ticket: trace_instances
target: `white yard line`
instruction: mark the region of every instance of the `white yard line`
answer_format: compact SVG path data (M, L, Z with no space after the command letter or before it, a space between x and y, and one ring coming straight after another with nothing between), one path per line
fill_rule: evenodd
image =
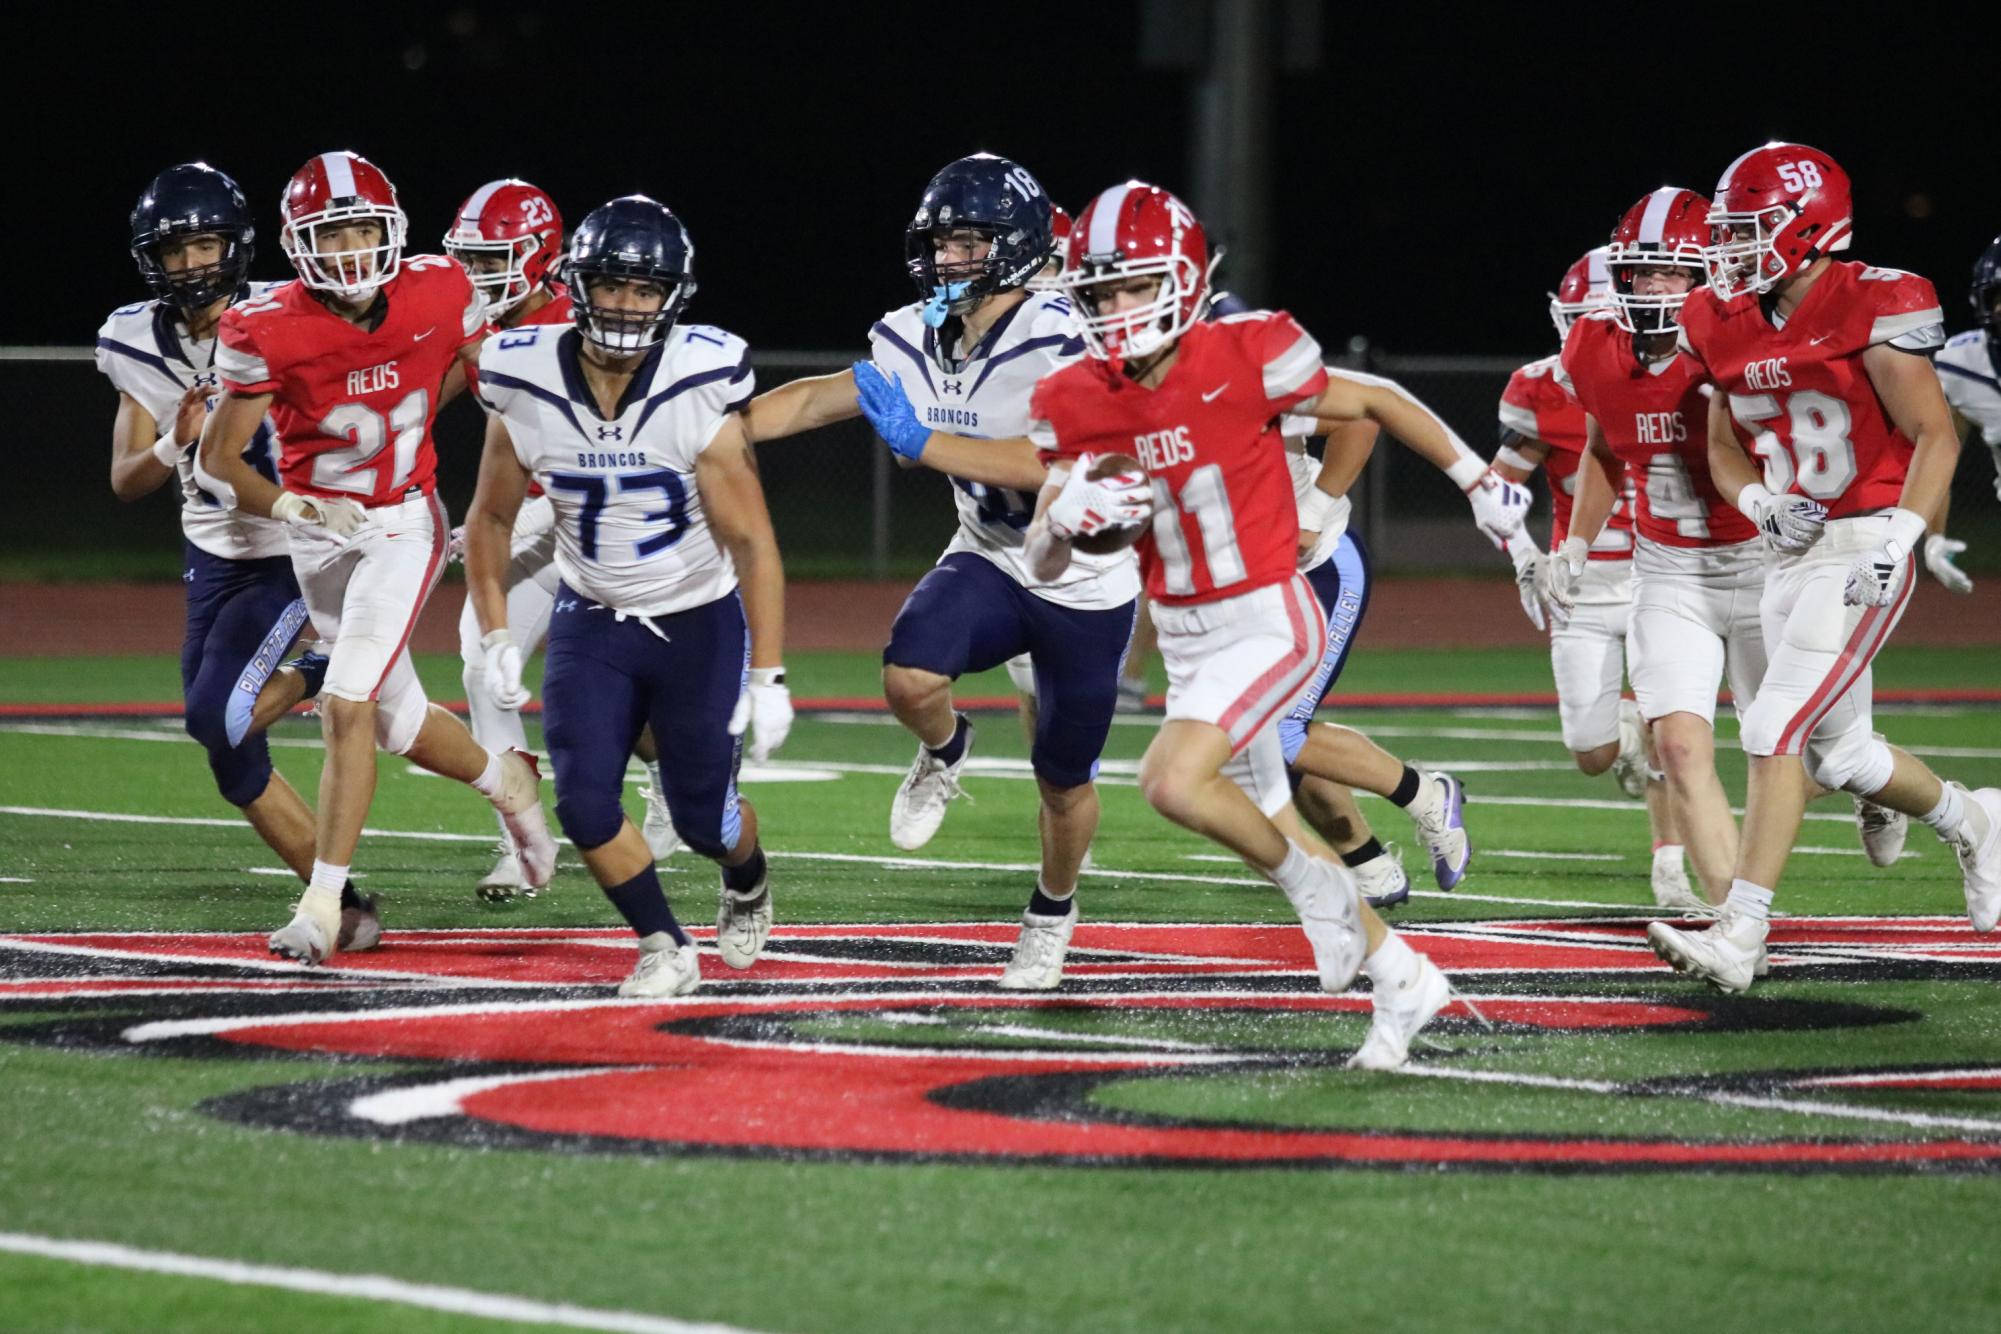
M70 1240L19 1233L0 1233L0 1251L92 1266L112 1268L427 1309L471 1318L626 1334L742 1334L738 1327L623 1311L607 1310L407 1281L376 1274L350 1274L141 1249L108 1242Z

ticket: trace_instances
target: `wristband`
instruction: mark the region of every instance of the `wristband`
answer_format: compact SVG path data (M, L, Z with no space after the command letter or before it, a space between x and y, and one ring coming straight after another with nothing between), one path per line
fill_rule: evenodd
M1344 498L1330 495L1316 486L1309 488L1306 494L1298 503L1298 525L1301 530L1316 532L1323 531L1328 520Z
M1760 483L1754 482L1746 485L1741 489L1734 502L1735 508L1745 517L1754 524L1761 524L1763 512L1773 499L1772 493Z
M1501 446L1494 456L1494 463L1517 469L1525 473L1533 473L1538 465L1524 456L1511 446Z
M1476 487L1488 470L1488 462L1467 450L1445 470L1447 476L1464 492L1469 492Z
M490 652L513 643L509 627L502 627L487 632L482 636L481 643L483 649Z
M785 685L786 679L785 668L781 665L777 667L749 669L748 681L751 686L760 687Z
M185 447L175 441L175 426L169 425L152 446L150 451L155 459L164 466L171 469L176 468Z
M1588 560L1590 544L1582 536L1567 536L1560 549L1560 558L1573 565L1580 565Z
M1925 537L1928 526L1926 520L1915 512L1906 508L1899 507L1890 511L1887 538L1898 542L1906 553L1919 549Z

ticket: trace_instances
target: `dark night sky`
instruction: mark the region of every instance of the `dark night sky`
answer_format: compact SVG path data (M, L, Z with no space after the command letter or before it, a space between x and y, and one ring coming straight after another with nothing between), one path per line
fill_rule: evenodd
M288 174L314 151L349 146L374 158L398 183L420 248L433 249L455 203L486 178L518 174L551 190L572 224L603 199L639 189L667 201L690 223L699 251L699 315L768 348L855 346L880 310L911 298L901 267L901 230L932 170L980 147L1019 157L1071 208L1130 173L1186 189L1189 75L1138 68L1137 0L1110 4L898 7L724 4L367 6L326 25L296 17L244 19L202 41L193 30L227 9L151 10L145 26L92 18L12 36L14 165L13 213L60 261L17 261L4 342L86 342L108 309L141 293L125 250L125 214L147 178L171 162L203 156L243 182L265 235L257 276L288 276L275 244L277 197ZM1275 75L1277 203L1273 294L1331 345L1358 332L1400 352L1525 352L1551 342L1543 296L1569 261L1603 236L1627 204L1662 182L1707 189L1735 154L1770 137L1798 138L1834 153L1857 181L1857 258L1923 272L1939 284L1953 328L1966 324L1963 294L1971 260L2001 226L2001 181L1992 141L1993 74L1966 17L1909 5L1867 28L1787 37L1694 22L1695 7L1629 8L1615 21L1504 7L1391 6L1360 18L1329 7L1318 72Z

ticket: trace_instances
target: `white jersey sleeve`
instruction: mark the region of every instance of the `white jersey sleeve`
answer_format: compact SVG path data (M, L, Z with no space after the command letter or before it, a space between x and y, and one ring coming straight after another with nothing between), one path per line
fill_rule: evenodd
M1066 296L1040 292L1013 307L972 348L940 349L940 332L924 324L917 304L886 313L870 330L870 355L878 370L899 380L919 419L939 432L974 438L1028 438L1044 449L1054 445L1048 424L1034 420L1029 405L1035 383L1083 355L1083 342ZM1036 494L953 479L953 496L960 524L945 553L970 552L992 562L1041 599L1088 610L1118 607L1138 596L1138 559L1129 549L1109 556L1074 555L1071 565L1055 583L1037 584L1024 562L1023 545L1036 500Z
M161 432L172 426L184 393L198 385L206 390L210 410L219 402L226 350L218 339L197 345L172 311L154 300L118 308L97 331L95 365L115 388L145 409ZM283 523L234 510L222 498L201 486L195 472L195 451L189 448L177 461L176 476L182 496L181 525L186 540L207 553L227 559L260 559L290 554ZM279 440L268 416L259 426L243 457L275 482ZM276 284L255 284L251 296L261 295Z
M1984 332L1976 329L1956 335L1937 354L1935 363L1947 401L1960 416L1975 426L1984 442L1991 447L2001 448L2001 366L1997 366Z
M517 457L547 492L555 512L556 562L565 582L580 595L618 611L651 616L682 611L724 598L738 586L733 563L710 529L697 480L697 460L754 389L744 341L710 325L675 326L661 352L640 370L614 416L604 416L581 378L581 338L571 325L541 325L494 335L481 346L479 376L481 397L506 424Z

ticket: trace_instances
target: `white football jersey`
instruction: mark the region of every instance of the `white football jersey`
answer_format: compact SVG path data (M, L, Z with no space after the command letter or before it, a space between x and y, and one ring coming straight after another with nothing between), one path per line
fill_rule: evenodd
M746 405L755 387L746 345L739 337L706 325L676 325L663 346L635 375L614 417L602 418L579 365L582 338L571 324L529 326L488 336L479 353L478 391L487 408L503 418L519 461L545 489L555 511L556 565L572 590L616 610L654 617L712 603L738 586L733 561L710 530L696 481L695 463L734 413Z
M1948 402L1959 415L1975 426L1984 442L2001 450L2001 367L1997 367L1989 350L1984 332L1977 329L1956 335L1936 354L1935 363Z
M1028 434L1030 394L1038 380L1076 359L1083 349L1067 296L1035 293L1005 314L965 359L955 363L937 348L938 331L924 324L917 304L886 313L870 331L871 360L883 374L898 378L920 421L940 432L975 438L1010 438ZM1087 609L1113 609L1133 600L1140 590L1137 556L1130 549L1102 557L1075 553L1069 568L1052 584L1033 580L1023 559L1024 540L1037 495L953 479L959 526L945 554L968 551L989 560L1039 597L1063 605Z
M1302 503L1315 487L1324 462L1308 453L1308 440L1318 429L1317 420L1311 416L1288 414L1280 419L1280 428L1287 451L1287 460L1292 476L1296 504ZM1301 573L1311 571L1331 559L1351 519L1352 501L1344 494L1337 502L1321 530L1320 539L1312 553L1298 564Z
M209 389L208 408L215 409L221 393L215 365L216 339L194 342L174 308L154 299L118 308L107 318L96 336L96 367L122 392L148 410L161 430L171 427L183 394L198 383ZM289 556L284 523L230 508L196 484L193 448L183 453L176 467L182 495L181 524L186 540L207 553L230 560ZM276 482L278 436L267 415L243 455L261 473ZM280 284L252 283L248 299L260 299Z

